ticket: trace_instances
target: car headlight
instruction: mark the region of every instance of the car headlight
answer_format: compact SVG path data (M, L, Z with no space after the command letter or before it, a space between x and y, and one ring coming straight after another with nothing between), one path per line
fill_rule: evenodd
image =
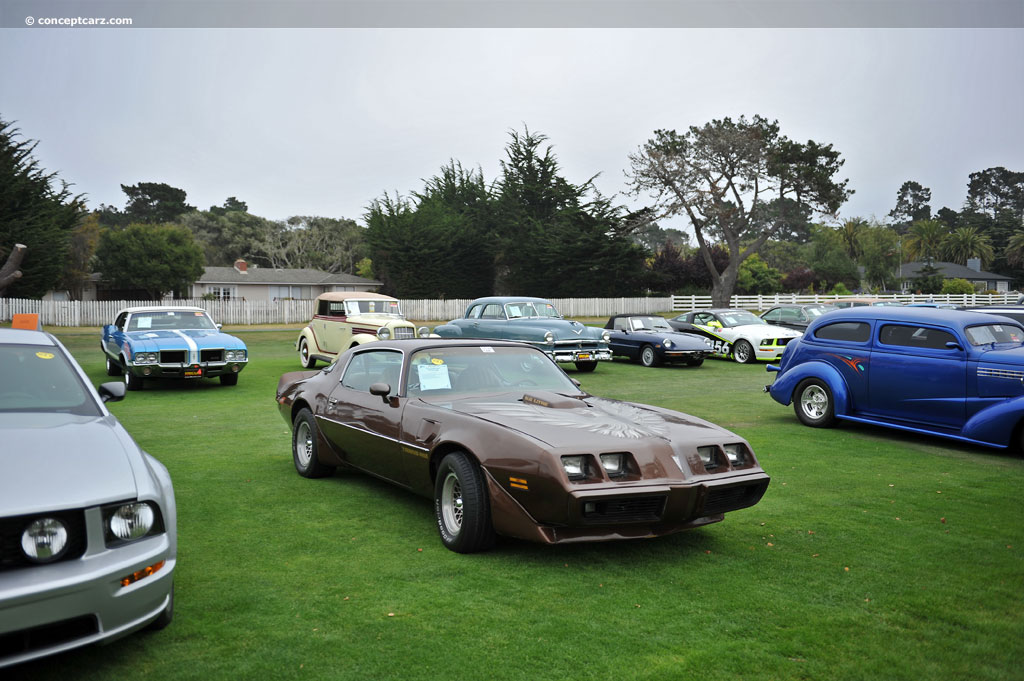
M30 560L40 563L52 562L60 557L68 545L68 530L62 522L54 518L41 518L31 522L22 533L21 544L23 552Z
M428 338L430 334L429 328L425 326L421 326L417 331L418 336L421 338Z
M610 478L619 477L626 474L626 463L627 459L625 453L613 453L609 454L600 454L600 460L602 466Z
M773 344L774 343L774 339L768 338L767 339L763 339L760 343L761 346L769 346Z
M586 457L583 455L573 455L569 456L562 456L561 461L564 469L570 480L578 480L586 477L587 472Z
M226 354L227 361L244 361L246 358L246 350L229 350Z
M709 471L716 469L719 465L718 458L718 448L715 446L704 446L697 448L698 454L706 470Z
M105 536L108 545L114 545L140 539L162 529L159 515L153 504L146 502L131 502L110 506L103 509Z
M554 334L550 331L546 331L544 335L544 342L548 344L552 344L554 341Z
M672 348L673 346L673 341L669 339L663 339L662 342L663 347L668 348Z
M747 451L745 446L741 443L736 443L734 444L727 444L723 445L723 449L732 466L735 467L743 467L747 462Z
M602 333L602 341L607 344L610 340L610 331L606 330L605 329Z
M391 330L387 327L382 327L378 329L377 334L376 334L379 340L386 340L390 339L391 335Z

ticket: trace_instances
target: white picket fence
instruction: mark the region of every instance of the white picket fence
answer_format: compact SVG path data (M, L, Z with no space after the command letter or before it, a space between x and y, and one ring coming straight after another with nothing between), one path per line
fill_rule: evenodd
M0 298L0 322L9 322L15 313L37 313L44 325L63 327L94 327L112 323L118 311L126 307L161 305L191 305L205 308L217 322L228 325L290 325L307 323L313 314L313 300L254 301L248 300L211 301L202 299L153 301L49 301ZM601 318L620 313L656 314L712 307L710 296L673 296L663 297L552 299L552 303L567 318ZM462 316L471 300L466 299L446 300L401 300L401 306L406 317L416 321L443 322ZM730 306L752 310L764 310L781 303L828 303L849 296L773 294L765 296L734 296ZM878 296L905 302L948 302L961 305L1015 304L1018 294L1002 295L912 295Z

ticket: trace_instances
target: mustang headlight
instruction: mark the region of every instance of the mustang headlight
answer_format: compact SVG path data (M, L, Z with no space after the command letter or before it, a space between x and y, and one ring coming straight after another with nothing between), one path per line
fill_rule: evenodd
M386 340L390 339L391 335L391 330L387 327L382 327L378 329L377 334L376 334L379 340Z
M561 461L564 469L570 480L576 480L585 478L587 473L586 457L583 455L573 455L569 456L562 456Z
M627 457L625 453L612 453L610 454L600 454L600 460L602 465L609 477L620 477L626 474Z
M734 444L727 444L723 445L723 449L732 466L735 467L741 467L746 465L748 459L746 447L741 443L736 443Z
M161 517L158 508L150 502L129 502L110 506L103 508L104 529L105 539L108 546L121 544L143 538L163 530Z
M716 469L719 465L718 458L718 448L715 446L704 446L697 448L698 454L706 470L709 471Z
M417 333L420 338L428 338L430 334L429 328L426 326L421 326L417 331Z
M41 518L31 522L22 533L21 544L23 552L30 560L40 563L50 562L59 558L68 545L68 534L67 529L61 521L53 518Z
M546 331L544 335L544 342L548 344L552 344L554 341L554 334L550 331Z

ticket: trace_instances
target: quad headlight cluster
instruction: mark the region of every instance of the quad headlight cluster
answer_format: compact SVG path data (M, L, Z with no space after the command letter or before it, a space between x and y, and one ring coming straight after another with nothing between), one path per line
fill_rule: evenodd
M585 479L591 475L592 457L588 455L568 455L560 457L562 464L568 478L573 481ZM608 453L599 455L600 464L609 478L616 478L625 476L628 471L628 454L621 452L619 453Z
M718 446L701 446L696 449L706 471L710 472L724 466L721 456L723 452L731 468L743 468L749 463L748 450L742 443L723 444L720 449Z
M133 355L133 362L136 364L154 364L159 361L159 357L158 353L148 352L138 352Z
M247 352L246 350L226 350L225 355L226 361L246 361Z

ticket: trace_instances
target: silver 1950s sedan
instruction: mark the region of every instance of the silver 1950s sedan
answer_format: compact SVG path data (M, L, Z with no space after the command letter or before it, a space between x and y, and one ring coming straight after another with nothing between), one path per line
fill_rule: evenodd
M173 616L173 576L176 560L176 510L172 484L166 467L141 450L103 403L123 399L126 387L120 382L102 384L97 391L69 353L54 337L43 332L0 328L0 668L95 642L106 642L144 627L164 628Z

